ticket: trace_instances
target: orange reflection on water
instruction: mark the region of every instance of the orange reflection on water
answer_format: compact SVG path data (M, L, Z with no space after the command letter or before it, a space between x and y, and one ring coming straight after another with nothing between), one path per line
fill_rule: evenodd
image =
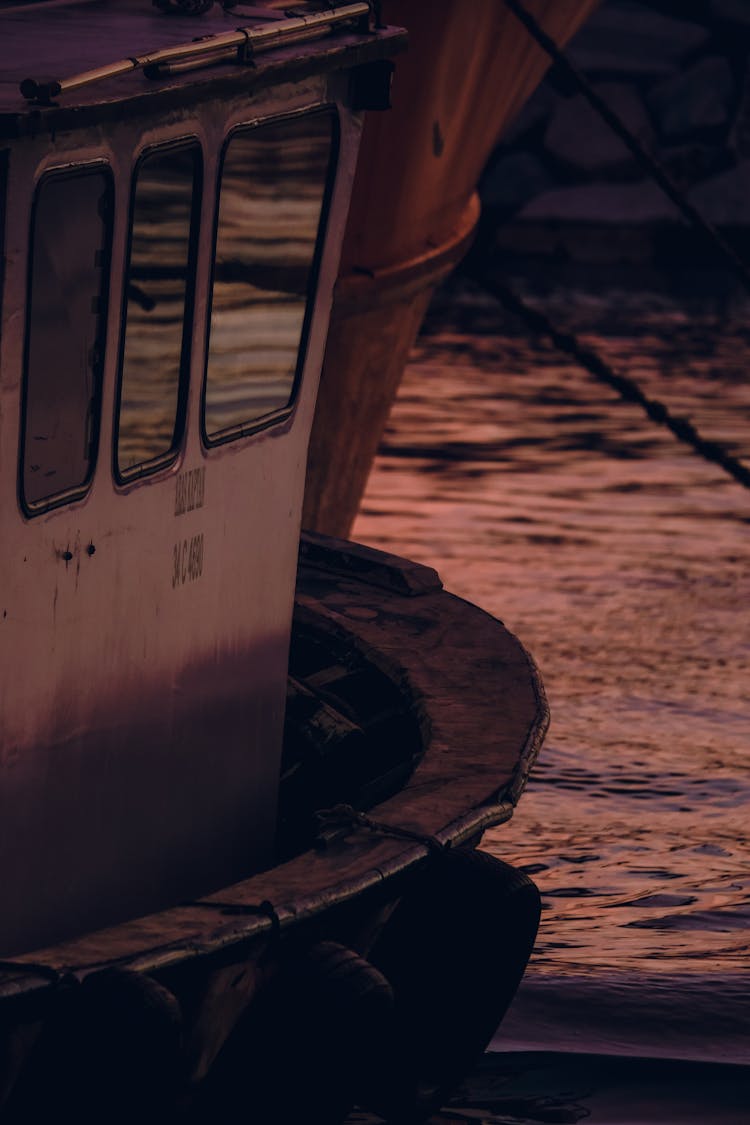
M492 611L520 636L540 665L553 712L551 731L513 823L486 836L484 846L532 873L544 897L544 915L532 973L745 973L750 942L750 716L747 705L750 657L745 608L750 602L747 560L749 494L540 342L532 342L488 300L457 286L436 303L407 373L352 536L438 567L447 587ZM750 388L746 377L750 305L727 306L706 297L679 300L657 293L572 291L560 287L539 302L672 409L750 458Z

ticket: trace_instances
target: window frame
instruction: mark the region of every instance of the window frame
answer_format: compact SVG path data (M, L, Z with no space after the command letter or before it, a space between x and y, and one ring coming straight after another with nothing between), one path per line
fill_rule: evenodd
M6 244L7 202L10 159L10 151L7 147L0 149L0 348L2 344L4 299L4 288L6 264Z
M140 151L131 171L128 208L127 231L122 279L122 293L119 323L117 370L113 408L112 443L111 453L113 479L118 486L126 486L172 466L179 457L185 440L189 395L197 284L197 273L202 209L205 185L205 156L200 137L195 132L184 136L156 142L147 146ZM143 164L155 153L163 153L191 148L197 153L188 241L187 275L180 356L178 392L172 444L166 452L124 470L120 469L118 458L127 322L128 294L132 262L133 228L138 177Z
M108 320L110 308L111 274L115 226L117 189L114 172L109 160L98 158L94 160L44 168L36 181L31 207L28 239L26 292L18 454L17 492L20 509L26 517L31 518L82 499L90 490L98 464L101 432L104 380L108 347ZM105 236L101 264L102 281L99 298L101 306L98 310L100 352L94 372L89 464L85 479L78 485L72 486L35 501L26 499L24 483L26 456L26 434L29 398L28 368L30 355L32 319L32 300L34 280L34 255L37 214L42 188L50 181L76 178L95 174L104 174L108 213L103 218Z
M335 103L323 103L313 107L279 114L248 122L242 122L232 127L224 138L217 168L211 249L211 262L206 307L205 339L202 386L200 402L200 431L202 446L207 451L256 434L288 420L295 409L307 354L310 326L316 301L322 255L329 223L332 198L338 171L341 142L341 124L339 111ZM206 399L208 383L210 340L222 182L227 151L233 138L239 134L290 121L315 117L327 117L331 124L331 142L315 246L310 266L303 318L291 391L286 405L252 420L225 428L213 435L208 434L206 424Z

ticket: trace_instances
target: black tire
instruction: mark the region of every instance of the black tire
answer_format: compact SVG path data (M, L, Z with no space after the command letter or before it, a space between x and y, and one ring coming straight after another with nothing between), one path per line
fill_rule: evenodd
M74 1121L80 1125L130 1125L134 1122L171 1122L184 1083L180 1008L173 994L151 978L138 973L113 968L90 974L82 983L63 986L39 1038L14 1087L2 1114L3 1125L30 1125L37 1122Z
M394 994L382 974L352 950L328 940L290 957L275 984L253 1003L216 1060L202 1092L195 1121L237 1125L243 1121L269 1125L333 1125L344 1120L354 1104L375 1051L392 1019Z
M540 901L537 889L526 875L484 852L446 852L436 857L418 885L402 899L369 957L389 981L395 993L395 1034L381 1053L381 1076L363 1100L367 1108L374 1109L390 1122L421 1122L442 1105L452 1090L477 1062L507 1010L523 974L534 943L540 915Z

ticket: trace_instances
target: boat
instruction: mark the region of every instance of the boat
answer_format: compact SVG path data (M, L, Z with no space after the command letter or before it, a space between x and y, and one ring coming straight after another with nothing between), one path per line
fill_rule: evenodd
M349 535L404 368L435 288L464 257L480 229L481 209L476 185L499 139L542 80L551 60L502 0L431 0L382 0L381 18L409 30L409 50L399 59L393 79L392 112L366 117L351 207L345 236L309 450L303 526L335 536ZM525 8L557 46L564 46L597 6L600 0L524 0ZM358 440L330 442L331 433L355 432Z
M365 112L385 111L404 30L383 23L370 3L301 5L293 10L197 0L41 0L0 7L0 478L2 701L0 856L0 1122L42 1121L63 1113L80 1121L235 1120L238 1106L264 1122L342 1120L356 1103L392 1121L424 1121L480 1054L510 1002L531 951L540 913L537 889L523 873L475 849L486 829L510 819L544 735L549 715L534 661L499 621L445 591L435 571L313 530L300 537L306 456Z

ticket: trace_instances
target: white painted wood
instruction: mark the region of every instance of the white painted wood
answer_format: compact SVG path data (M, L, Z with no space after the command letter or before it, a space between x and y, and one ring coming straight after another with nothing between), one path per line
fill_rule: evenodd
M0 863L4 907L0 921L0 956L44 944L231 883L269 860L273 837L288 647L307 446L361 123L342 103L346 77L315 77L274 89L136 117L10 145L7 192L6 259L0 352ZM253 436L206 450L199 429L218 154L223 138L236 124L333 103L341 123L340 155L300 394L290 418ZM17 484L30 210L35 184L46 169L105 160L115 175L115 219L100 441L94 481L83 499L30 517L21 511ZM160 139L199 137L206 161L186 439L173 466L125 486L116 485L113 475L112 438L131 171L141 150ZM174 557L200 536L203 563L194 581L173 580ZM183 473L205 471L201 505L175 515Z

